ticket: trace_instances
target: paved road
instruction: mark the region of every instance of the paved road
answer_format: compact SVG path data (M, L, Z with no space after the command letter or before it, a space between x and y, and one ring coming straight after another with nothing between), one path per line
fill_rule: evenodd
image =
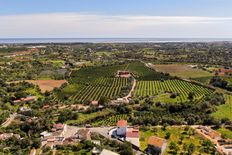
M111 129L116 128L114 127L96 127L92 128L87 128L92 132L98 133L100 134L106 138L110 139L111 140L115 140L120 143L124 143L123 142L114 138L113 138L108 134ZM74 135L77 130L82 129L87 129L83 127L70 126L67 126L67 131L69 131L65 133L68 133L63 136L66 137ZM139 150L133 149L134 153L137 155L144 155L144 153Z

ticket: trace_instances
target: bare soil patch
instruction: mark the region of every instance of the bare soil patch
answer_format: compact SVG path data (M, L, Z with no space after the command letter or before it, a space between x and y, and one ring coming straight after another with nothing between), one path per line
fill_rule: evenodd
M63 84L68 82L65 80L27 80L25 81L33 84L36 85L38 85L41 90L42 93L43 91L43 93L47 91L49 91L49 92L53 90L54 88L58 88Z

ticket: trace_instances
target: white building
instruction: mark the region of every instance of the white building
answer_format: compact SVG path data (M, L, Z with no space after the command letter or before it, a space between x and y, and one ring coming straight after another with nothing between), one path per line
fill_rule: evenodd
M127 126L127 121L125 120L119 120L117 123L117 128L116 132L117 136L126 136Z
M102 155L120 155L117 153L113 152L109 150L103 149L103 151L99 154Z

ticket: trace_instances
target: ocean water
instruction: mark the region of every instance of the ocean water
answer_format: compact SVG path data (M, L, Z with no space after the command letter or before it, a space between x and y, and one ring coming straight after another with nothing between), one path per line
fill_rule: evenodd
M224 42L222 41L232 42L232 38L0 38L0 44L15 44L34 43L155 43L174 42Z

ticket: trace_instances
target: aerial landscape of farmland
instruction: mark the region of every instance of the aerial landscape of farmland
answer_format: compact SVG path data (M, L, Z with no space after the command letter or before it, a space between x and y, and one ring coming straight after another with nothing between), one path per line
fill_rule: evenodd
M232 0L110 0L0 0L0 155L232 155L232 29Z
M12 138L16 140L10 143L11 147L17 145L18 137L24 137L26 141L31 141L33 147L29 144L21 145L17 151L25 153L35 150L44 154L50 154L56 148L57 153L75 152L74 146L80 143L84 146L78 149L77 153L90 152L93 147L103 150L107 148L112 151L121 153L121 149L127 152L136 152L140 154L148 154L152 150L151 146L164 147L163 154L176 154L188 152L192 154L208 154L225 152L229 150L225 144L229 145L232 137L231 124L232 101L230 68L221 62L215 63L202 64L200 58L197 64L195 58L187 63L173 62L173 57L171 62L166 59L157 61L152 57L147 59L147 52L141 52L149 47L156 53L156 47L177 46L181 49L182 43L174 43L164 44L158 43L142 44L135 44L138 48L131 50L132 44L122 43L115 43L105 44L101 43L88 45L81 43L77 43L70 45L52 44L43 44L43 46L23 44L19 45L4 45L0 50L1 56L1 120L1 128L2 136L11 138L2 138L1 146L7 146ZM216 44L212 44L219 48L229 49L232 45ZM11 153L17 150L3 149L4 153ZM185 48L192 48L195 44L190 42ZM50 61L44 61L44 57L50 57ZM54 136L63 140L53 140ZM101 145L91 142L100 141ZM174 55L178 49L174 49L172 54ZM16 70L14 66L22 66ZM18 52L23 50L33 52ZM161 146L156 146L159 140ZM121 133L125 128L126 133ZM198 80L203 78L208 80ZM211 47L212 43L207 45ZM23 74L14 74L17 72ZM124 145L120 145L123 141ZM111 146L119 146L115 148Z

